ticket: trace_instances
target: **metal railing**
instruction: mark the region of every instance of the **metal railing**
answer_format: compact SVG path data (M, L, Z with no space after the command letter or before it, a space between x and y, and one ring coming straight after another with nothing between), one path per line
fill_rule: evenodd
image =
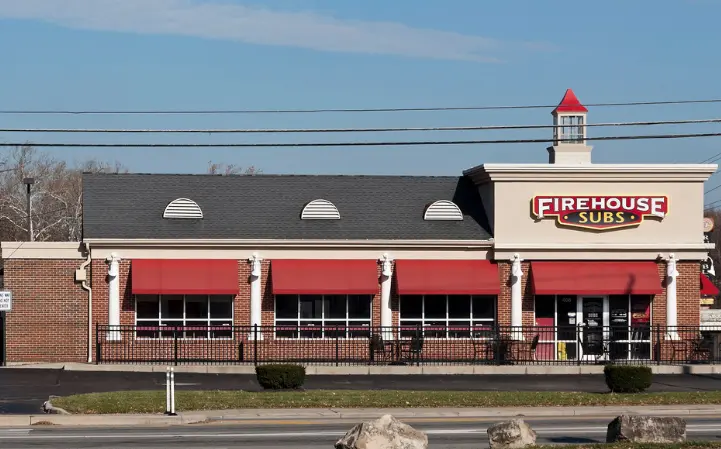
M473 364L504 365L515 364L519 365L664 364L715 363L720 360L721 328L651 326L647 325L598 327L562 326L405 326L383 327L333 325L317 326L129 326L98 325L96 326L95 363L231 364L293 363L331 365L469 365Z

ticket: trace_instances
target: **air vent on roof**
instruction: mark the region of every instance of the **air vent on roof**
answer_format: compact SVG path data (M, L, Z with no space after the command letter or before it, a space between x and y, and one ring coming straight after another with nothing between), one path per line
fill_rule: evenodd
M192 200L185 198L178 198L169 203L166 207L163 214L163 218L182 219L203 219L203 212L197 203Z
M451 221L463 221L463 214L457 205L451 201L445 200L439 200L428 206L424 215L424 220Z
M308 203L303 209L301 215L301 219L314 219L337 220L341 218L338 210L332 202L322 199L317 199Z

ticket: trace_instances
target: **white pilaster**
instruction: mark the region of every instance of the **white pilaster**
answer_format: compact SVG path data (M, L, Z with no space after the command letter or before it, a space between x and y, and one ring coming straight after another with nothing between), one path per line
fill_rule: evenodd
M251 258L249 258L249 263L251 264L250 287L250 322L251 326L258 325L258 330L257 335L259 341L263 338L261 330L262 318L261 271L261 264L262 260L257 253L253 253ZM251 327L250 335L250 339L255 339L256 332Z
M523 340L522 321L522 280L523 274L520 255L516 252L511 260L512 261L511 276L511 315L512 337L516 340Z
M666 316L667 338L671 340L679 340L679 336L677 332L677 290L676 279L679 274L676 265L677 260L675 254L670 254L667 262L666 303Z
M392 264L393 260L386 252L379 261L382 263L381 280L381 294L380 325L384 328L383 337L385 339L393 339L393 334L391 328L393 324L392 321L391 298L392 272Z
M114 252L105 260L108 265L108 290L109 294L108 301L108 325L116 327L108 333L107 338L110 341L117 341L121 339L121 335L119 330L120 322L120 291L119 284L120 280L119 271L119 265L120 257Z

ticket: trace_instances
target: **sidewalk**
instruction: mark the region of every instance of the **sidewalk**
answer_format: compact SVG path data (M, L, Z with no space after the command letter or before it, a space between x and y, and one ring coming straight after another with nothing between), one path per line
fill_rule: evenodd
M613 417L623 414L658 416L721 416L721 411L717 405L676 405L667 407L625 406L581 407L485 408L423 408L375 409L246 409L215 411L204 411L180 413L174 417L162 415L63 415L50 414L30 415L0 415L0 428L42 425L55 425L84 427L143 426L167 426L171 425L212 423L261 424L292 424L287 422L292 420L297 426L299 419L305 421L336 419L363 421L375 419L385 414L390 414L399 419L435 419L440 421L458 419L508 418L522 416L526 418L571 416L584 417Z
M559 375L582 374L603 374L603 365L569 365L565 366L519 365L496 366L476 365L442 366L319 366L310 365L305 368L308 375L468 375ZM139 372L165 372L169 365L133 364L93 364L69 362L71 363L10 363L6 369L63 369L69 371ZM255 374L255 367L251 365L180 365L173 367L176 373L226 374ZM717 365L650 365L654 374L721 374L721 364Z

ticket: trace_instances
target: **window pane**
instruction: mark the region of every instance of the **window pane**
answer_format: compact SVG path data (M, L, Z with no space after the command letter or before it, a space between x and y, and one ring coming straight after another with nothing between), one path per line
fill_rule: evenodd
M540 296L535 296L535 313L536 319L553 319L555 316L555 296L551 295L546 296L542 296L538 295Z
M319 319L322 318L322 296L316 295L304 295L300 297L300 318L315 318Z
M414 318L422 318L422 296L409 295L407 296L400 296L400 315L401 319Z
M336 295L324 295L325 319L346 319L346 296Z
M233 296L210 296L210 319L232 319L233 303Z
M644 295L633 295L630 300L631 302L631 320L632 326L647 326L650 322L650 311L651 297Z
M350 295L348 298L348 314L350 319L371 319L371 307L372 297L369 295Z
M448 315L450 319L467 319L470 317L471 309L471 304L470 297L465 295L454 295L448 297Z
M278 295L275 297L276 307L276 319L298 319L298 295Z
M159 301L157 296L153 295L144 295L136 297L137 306L136 319L157 319L159 316Z
M495 297L489 296L473 296L473 318L477 320L480 319L484 319L493 320L495 317Z
M430 295L424 297L425 307L425 311L424 309L426 319L433 318L439 318L446 319L446 295L440 295L438 296L434 295Z
M182 295L165 295L161 297L162 310L161 311L163 319L176 318L183 319L183 303L184 303Z
M186 319L208 319L208 297L204 295L190 295L186 297Z

